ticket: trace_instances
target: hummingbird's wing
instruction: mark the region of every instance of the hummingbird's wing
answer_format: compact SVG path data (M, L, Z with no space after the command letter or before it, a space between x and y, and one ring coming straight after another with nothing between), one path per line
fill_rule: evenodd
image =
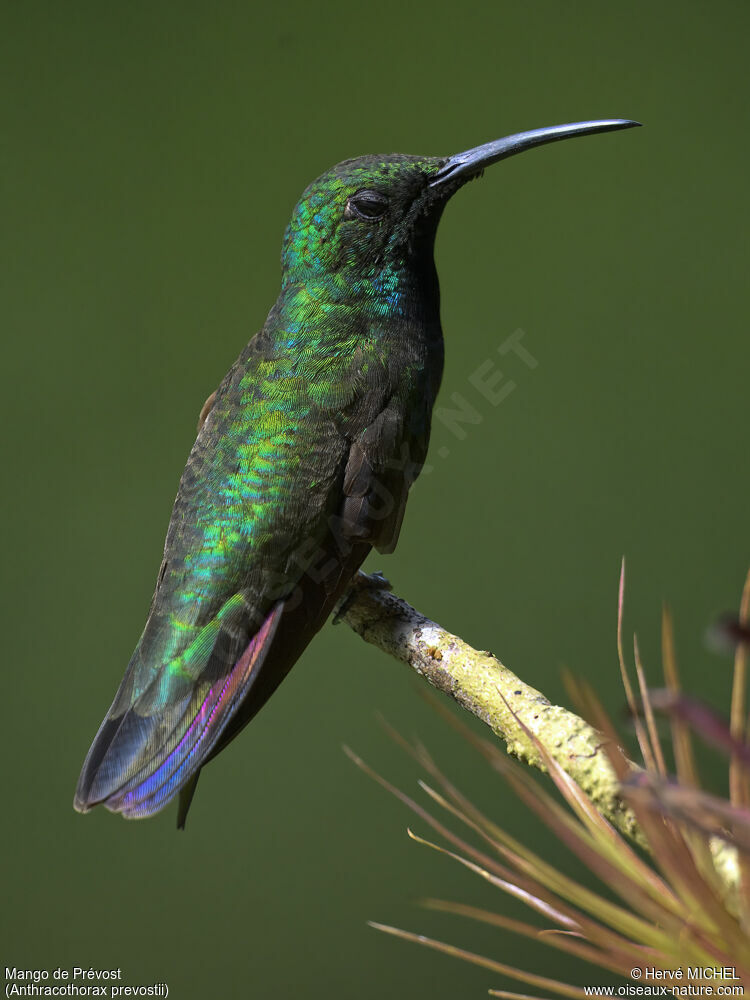
M367 539L381 554L391 553L397 544L410 488L419 474L425 458L429 434L429 412L423 408L421 423L419 408L412 409L417 416L408 427L404 425L404 408L392 400L352 443L345 471L343 491L345 496L342 516L347 537Z
M215 402L218 390L214 390L206 399L200 411L197 424L197 430L199 431L205 422Z

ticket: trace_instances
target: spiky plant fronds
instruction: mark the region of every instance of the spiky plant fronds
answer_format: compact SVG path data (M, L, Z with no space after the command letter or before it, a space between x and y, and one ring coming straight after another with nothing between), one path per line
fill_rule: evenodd
M637 643L633 640L637 696L625 660L622 635L624 574L619 587L618 654L625 693L633 718L642 763L636 765L625 756L613 725L590 686L569 679L569 687L580 707L602 735L602 745L619 779L621 795L637 819L640 848L633 845L599 812L586 793L534 734L530 733L557 794L503 752L496 743L476 735L442 706L437 706L521 800L603 885L600 892L555 867L527 844L519 841L469 801L441 770L423 744L410 744L390 729L391 735L414 757L429 778L419 783L432 808L425 807L386 781L349 750L352 760L405 804L439 837L439 843L408 830L412 840L449 857L505 894L523 902L534 915L529 922L467 904L440 899L425 900L426 907L469 918L575 956L607 972L630 977L633 969L707 970L706 981L713 981L713 969L734 969L733 986L750 986L750 747L747 741L746 701L748 646L745 636L750 615L750 575L746 583L735 630L736 644L730 722L681 692L671 619L665 610L662 625L664 689L649 690ZM584 988L535 973L408 931L373 923L377 929L483 966L545 994L568 997L588 997ZM729 799L700 787L693 745L695 735L725 752L729 762ZM655 721L659 713L669 718L671 753L666 753ZM516 998L522 995L496 990L493 995ZM669 773L667 759L674 759L674 774ZM679 994L682 983L666 987ZM456 824L470 835L455 833Z

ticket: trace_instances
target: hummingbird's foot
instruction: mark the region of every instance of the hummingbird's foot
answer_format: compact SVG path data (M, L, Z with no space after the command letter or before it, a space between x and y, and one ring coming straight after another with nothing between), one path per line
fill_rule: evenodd
M360 590L392 590L392 583L378 570L368 575L360 570L353 577L347 590L336 604L333 611L332 624L337 625Z

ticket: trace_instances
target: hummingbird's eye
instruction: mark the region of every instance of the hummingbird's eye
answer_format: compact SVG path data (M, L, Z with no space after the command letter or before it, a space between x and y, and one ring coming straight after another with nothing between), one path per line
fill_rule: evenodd
M356 218L366 221L376 221L384 215L388 207L388 198L380 192L364 189L357 192L347 199L344 216L347 220Z

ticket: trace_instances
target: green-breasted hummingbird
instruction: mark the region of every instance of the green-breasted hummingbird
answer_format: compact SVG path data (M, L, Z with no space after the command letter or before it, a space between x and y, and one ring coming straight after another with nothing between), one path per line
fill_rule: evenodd
M448 198L491 164L532 147L566 138L626 128L639 123L605 119L522 132L449 157L374 155L344 161L310 184L296 206L283 240L281 292L260 331L251 339L201 412L199 430L179 484L148 619L119 689L86 757L75 795L75 808L84 812L99 803L128 817L150 817L180 792L179 825L183 824L200 769L229 743L269 698L324 622L372 547L385 554L396 546L410 488L426 460L432 410L443 370L443 342L433 247L438 223Z

